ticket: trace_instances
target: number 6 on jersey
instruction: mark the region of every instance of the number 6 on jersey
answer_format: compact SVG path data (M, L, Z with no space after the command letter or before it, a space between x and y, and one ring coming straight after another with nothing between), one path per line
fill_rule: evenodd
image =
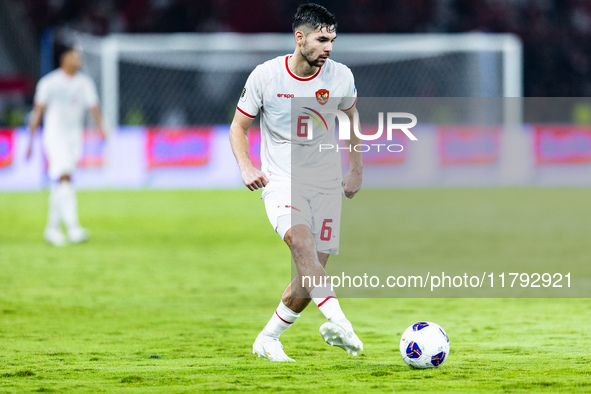
M297 128L297 136L300 137L307 137L308 135L308 122L309 116L300 116L298 117Z

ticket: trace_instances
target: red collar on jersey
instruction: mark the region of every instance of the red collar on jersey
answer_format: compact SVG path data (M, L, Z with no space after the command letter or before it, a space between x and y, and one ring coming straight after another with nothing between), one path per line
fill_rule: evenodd
M323 67L319 67L316 73L309 77L303 78L298 76L293 73L292 72L289 67L289 61L290 55L287 55L285 59L285 64L287 71L290 76L298 81L309 81L315 78L320 72L322 68Z

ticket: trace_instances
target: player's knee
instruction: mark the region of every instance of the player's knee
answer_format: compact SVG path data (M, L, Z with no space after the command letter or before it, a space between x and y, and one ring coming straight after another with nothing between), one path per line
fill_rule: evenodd
M303 254L310 251L315 251L315 243L313 237L304 234L302 235L291 236L288 244L293 254Z

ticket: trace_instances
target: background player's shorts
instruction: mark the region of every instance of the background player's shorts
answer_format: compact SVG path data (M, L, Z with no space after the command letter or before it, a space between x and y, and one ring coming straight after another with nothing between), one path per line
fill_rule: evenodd
M81 156L81 139L76 136L58 137L50 136L46 137L44 134L43 143L49 167L48 172L51 180L55 180L64 175L73 173Z
M294 192L289 188L272 188L266 187L262 195L269 220L275 230L283 239L287 231L292 227L299 224L307 225L314 235L317 251L329 254L338 254L339 248L340 226L342 202L342 190L330 194L314 192Z

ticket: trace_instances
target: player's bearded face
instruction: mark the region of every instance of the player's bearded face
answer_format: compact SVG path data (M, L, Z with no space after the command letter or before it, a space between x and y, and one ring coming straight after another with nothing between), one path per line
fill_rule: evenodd
M332 42L336 36L336 32L328 32L325 27L322 30L311 32L307 34L301 49L301 53L311 67L322 67L332 52Z

